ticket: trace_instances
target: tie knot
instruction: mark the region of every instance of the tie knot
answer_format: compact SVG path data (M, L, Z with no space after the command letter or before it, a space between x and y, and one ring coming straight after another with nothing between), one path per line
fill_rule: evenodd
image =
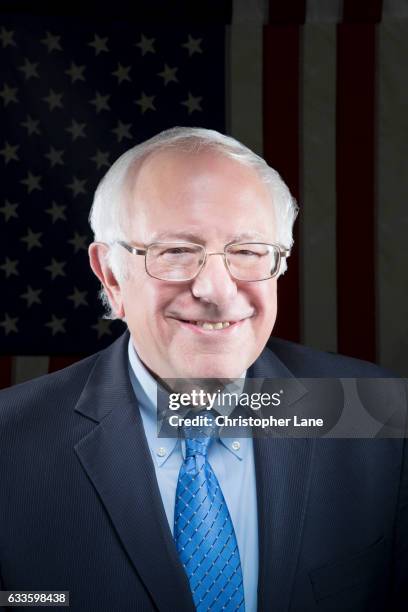
M205 423L201 426L185 426L182 428L185 440L186 448L186 458L197 455L201 455L206 456L207 454L209 445L212 437L216 431L216 425L213 416L214 416L210 411L205 413L200 413L195 416L205 415Z
M205 458L207 455L208 449L211 439L210 437L203 437L199 438L185 438L186 450L186 458L198 455L203 455Z

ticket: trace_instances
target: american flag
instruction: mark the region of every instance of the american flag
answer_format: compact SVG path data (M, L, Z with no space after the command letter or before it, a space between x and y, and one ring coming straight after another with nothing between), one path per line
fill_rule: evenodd
M127 148L172 125L201 125L231 134L265 157L282 175L301 205L294 256L290 258L288 272L279 282L279 316L274 334L324 349L376 361L406 376L408 347L408 242L408 180L406 147L408 95L405 71L408 46L408 5L401 1L275 1L268 2L232 2L230 21L217 26L142 27L120 20L97 26L78 17L33 18L26 15L0 15L0 105L3 119L0 152L3 172L0 218L2 233L0 267L3 300L0 308L1 384L5 386L58 368L110 343L123 329L122 325L104 320L97 299L98 284L88 267L86 249L91 237L87 222L93 191L108 166Z
M87 249L91 236L87 220L93 193L99 180L112 162L129 147L172 125L201 125L225 131L224 96L224 65L218 61L224 54L224 28L136 30L132 24L118 22L97 30L93 25L75 20L63 23L58 19L30 19L20 16L1 19L0 94L2 102L2 154L5 170L2 188L2 240L0 262L4 298L0 316L2 353L25 356L46 355L57 365L91 353L110 343L123 329L121 325L104 319L97 301L98 284L87 264Z

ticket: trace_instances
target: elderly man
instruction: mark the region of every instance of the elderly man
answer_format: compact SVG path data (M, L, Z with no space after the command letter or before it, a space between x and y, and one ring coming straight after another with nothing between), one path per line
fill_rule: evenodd
M380 377L387 375L371 364L319 352L273 338L265 349L276 319L278 278L285 270L297 208L281 178L264 161L235 140L210 130L175 128L129 150L113 165L97 188L90 218L95 238L89 249L91 267L103 285L103 297L112 317L124 319L129 330L109 348L69 368L3 392L0 397L0 569L3 591L70 591L70 608L76 611L219 611L276 612L405 610L407 606L407 478L404 440L340 440L223 438L162 439L156 436L157 391L168 378Z

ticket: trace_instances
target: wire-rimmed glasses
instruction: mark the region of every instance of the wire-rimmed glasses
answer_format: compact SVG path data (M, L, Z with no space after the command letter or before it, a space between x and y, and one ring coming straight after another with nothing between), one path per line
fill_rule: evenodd
M194 279L204 267L209 256L216 255L222 255L226 267L232 278L241 281L253 282L267 280L276 276L279 272L282 259L290 256L290 250L274 244L255 242L232 243L225 245L223 252L208 252L203 245L186 242L161 242L153 243L145 248L137 247L121 240L115 242L134 255L141 255L145 257L145 270L148 275L159 280L178 282L186 282Z

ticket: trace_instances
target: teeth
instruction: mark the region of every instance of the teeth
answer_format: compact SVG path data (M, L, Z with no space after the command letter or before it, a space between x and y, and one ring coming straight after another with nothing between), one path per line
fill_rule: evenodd
M212 323L206 323L206 322L202 324L203 329L211 329L209 330L216 329L221 329L223 328L223 324L222 322Z
M192 321L190 322L206 330L216 330L223 329L230 326L230 322L226 321L227 322L214 322L216 323L201 321Z

